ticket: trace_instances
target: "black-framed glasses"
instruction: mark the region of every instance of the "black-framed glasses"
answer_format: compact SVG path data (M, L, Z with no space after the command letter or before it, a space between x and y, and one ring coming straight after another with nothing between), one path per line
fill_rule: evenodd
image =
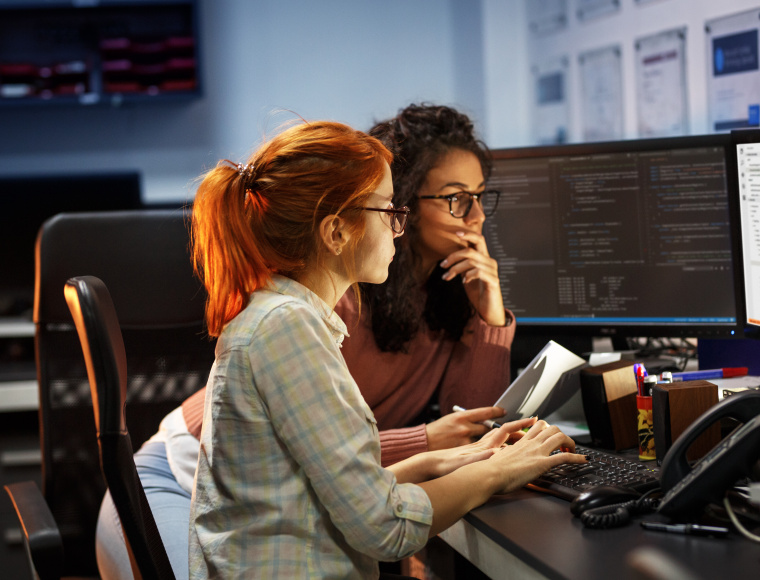
M372 208L368 207L356 208L361 210L381 212L390 215L390 226L393 232L399 236L403 235L406 226L408 221L408 217L410 213L410 209L406 206L397 209L395 208Z
M461 191L445 195L433 195L419 196L419 199L447 199L449 203L449 210L451 215L456 218L465 218L469 213L473 204L473 200L477 200L483 211L485 217L491 217L497 208L500 195L500 191L496 190L486 190L479 193L473 193Z

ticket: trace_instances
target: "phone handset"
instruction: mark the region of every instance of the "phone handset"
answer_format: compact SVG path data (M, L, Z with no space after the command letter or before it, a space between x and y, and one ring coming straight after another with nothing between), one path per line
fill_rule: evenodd
M743 476L747 475L760 455L760 391L749 391L728 397L704 413L679 437L665 456L660 470L661 488L665 493L658 511L667 515L686 516L699 512L709 501L719 501L727 489ZM693 442L709 427L717 421L727 417L733 418L743 425L724 439L706 455L691 467L686 457L686 452Z

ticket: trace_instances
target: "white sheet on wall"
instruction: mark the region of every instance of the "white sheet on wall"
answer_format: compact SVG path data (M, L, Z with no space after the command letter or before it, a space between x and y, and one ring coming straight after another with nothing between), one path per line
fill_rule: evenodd
M758 63L760 28L760 8L752 10L707 21L705 26L707 53L708 105L709 107L710 131L727 131L733 129L760 125L760 68Z
M568 57L564 56L534 64L531 68L534 91L533 104L533 119L534 143L540 145L561 144L569 141L568 67L569 63Z
M578 19L582 21L590 20L604 15L618 11L620 8L620 0L576 0L576 11Z
M623 100L621 68L621 49L619 44L585 52L579 55L579 65L582 95L581 100L583 135L583 140L588 141L617 140L624 138L623 117Z
M686 28L678 28L639 38L635 42L638 128L639 137L659 137L685 135L689 133L686 67Z
M531 0L526 3L528 18L529 29L531 33L540 35L545 34L550 34L566 28L568 24L568 13L567 0Z

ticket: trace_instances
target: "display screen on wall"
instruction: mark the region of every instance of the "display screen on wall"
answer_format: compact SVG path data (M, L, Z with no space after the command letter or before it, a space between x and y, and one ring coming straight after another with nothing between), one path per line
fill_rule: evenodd
M760 8L749 11L707 21L705 26L707 54L707 72L710 127L714 131L728 131L734 129L760 126L760 68L759 64Z
M197 97L200 93L200 84L196 2L176 0L147 2L29 2L0 8L0 105L19 104L67 103L89 105L102 103L118 105L125 101L142 101Z

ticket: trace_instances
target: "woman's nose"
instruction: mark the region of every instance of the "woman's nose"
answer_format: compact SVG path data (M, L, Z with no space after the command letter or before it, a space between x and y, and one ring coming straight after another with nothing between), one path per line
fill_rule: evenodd
M482 207L479 201L473 200L473 202L469 212L464 218L465 223L481 223L485 221L485 215Z

